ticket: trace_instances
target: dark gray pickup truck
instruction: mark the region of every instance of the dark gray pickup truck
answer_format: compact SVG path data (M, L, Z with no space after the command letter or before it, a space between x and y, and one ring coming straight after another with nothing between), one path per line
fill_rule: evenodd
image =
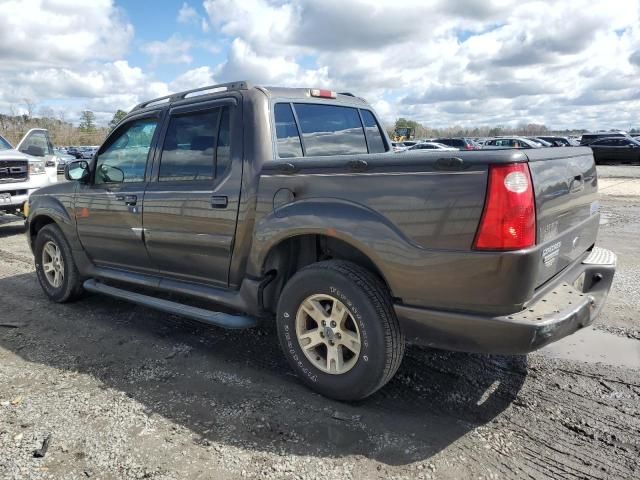
M275 320L284 353L301 380L324 395L343 400L362 399L383 386L399 368L406 341L467 352L528 353L590 324L603 306L615 271L616 255L595 245L599 221L596 169L590 148L551 148L525 151L511 150L391 153L390 141L368 103L350 94L311 89L261 88L238 82L179 93L137 105L108 137L93 160L72 162L66 169L67 182L41 189L31 196L26 229L41 287L54 302L67 302L89 290L223 327L244 328Z

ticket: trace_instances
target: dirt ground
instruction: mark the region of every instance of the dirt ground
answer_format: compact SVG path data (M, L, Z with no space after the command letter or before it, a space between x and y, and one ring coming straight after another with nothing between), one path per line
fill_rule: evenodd
M529 356L496 356L465 354L410 347L397 376L380 392L356 405L333 402L309 391L294 378L280 353L272 328L235 332L211 328L104 297L89 296L74 304L59 305L48 302L35 279L32 257L16 217L0 218L0 479L122 479L127 478L188 479L284 478L288 479L463 478L496 479L632 479L640 475L640 167L606 167L601 169L602 221L599 244L619 254L619 268L608 304L595 328ZM42 459L33 456L48 437L48 449Z

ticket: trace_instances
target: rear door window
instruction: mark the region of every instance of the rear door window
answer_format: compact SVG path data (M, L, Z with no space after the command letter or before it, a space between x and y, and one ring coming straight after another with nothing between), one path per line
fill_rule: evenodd
M361 113L364 126L369 149L369 153L382 153L386 151L385 145L382 136L381 130L372 112L365 110L361 110Z
M216 144L216 132L220 109L179 115L171 117L164 141L160 164L159 181L213 180L215 163L214 151Z
M363 154L368 153L364 132L358 111L354 108L331 105L307 104L299 103L294 105L299 123L305 148L305 156L317 156Z

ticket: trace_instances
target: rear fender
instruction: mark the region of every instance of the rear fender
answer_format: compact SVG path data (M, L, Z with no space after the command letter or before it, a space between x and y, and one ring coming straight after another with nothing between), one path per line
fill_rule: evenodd
M322 235L338 239L352 246L367 256L385 278L392 291L399 285L402 279L400 273L396 274L394 266L400 259L403 264L411 255L418 259L421 248L400 232L387 218L364 206L338 199L328 199L316 198L290 203L273 211L258 222L255 229L254 243L249 260L249 273L256 276L263 274L261 270L270 251L284 240L301 235Z

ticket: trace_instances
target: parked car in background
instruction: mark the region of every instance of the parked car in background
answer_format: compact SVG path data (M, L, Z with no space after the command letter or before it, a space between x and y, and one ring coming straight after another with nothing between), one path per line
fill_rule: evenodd
M507 149L512 148L519 149L523 149L542 148L541 144L524 137L499 137L501 138L488 139L485 143L483 149Z
M460 149L443 144L435 142L420 142L409 148L404 151L423 150L442 150L453 151L457 151Z
M54 148L54 153L57 160L57 169L58 173L63 172L65 168L68 163L76 160L76 157L67 153L64 149L60 148Z
M589 145L595 141L601 139L606 138L610 138L614 137L621 138L628 137L627 133L623 131L615 131L613 132L603 132L587 133L583 134L580 141L580 145L584 146Z
M540 136L539 139L544 140L551 143L556 146L575 146L579 145L579 142L572 142L568 137L554 136Z
M599 139L593 142L589 145L593 152L596 164L607 163L636 163L640 162L640 141L631 137L611 137Z
M43 129L30 129L15 148L5 139L0 136L0 211L7 213L25 215L25 205L30 195L39 188L50 185L57 182L56 162L53 147L49 139L48 131Z
M401 142L398 142L392 141L391 144L393 152L397 153L400 152L404 151L409 147L404 146Z
M92 147L87 147L82 150L80 159L92 159L96 153L97 149Z
M468 138L452 138L445 137L433 139L433 142L444 144L451 147L454 147L460 150L477 150L481 148L478 144L475 143L472 139Z
M524 137L526 138L541 145L543 147L551 147L555 146L555 144L551 142L549 142L538 137L534 137L528 136L530 137Z
M590 148L479 152L460 151L448 156L424 149L400 160L389 152L389 140L370 105L359 97L318 89L253 87L242 81L183 92L138 104L111 133L93 160L72 162L64 174L69 181L34 194L25 235L34 253L36 276L45 294L54 302L67 302L88 290L227 328L251 328L260 321L275 324L284 355L301 381L327 397L351 401L365 398L390 381L400 364L407 342L455 350L507 354L531 352L591 324L602 308L614 276L616 256L595 246L599 226L597 173Z
M75 146L70 146L67 150L67 152L68 154L73 156L77 159L80 159L82 156L82 152L80 148Z

